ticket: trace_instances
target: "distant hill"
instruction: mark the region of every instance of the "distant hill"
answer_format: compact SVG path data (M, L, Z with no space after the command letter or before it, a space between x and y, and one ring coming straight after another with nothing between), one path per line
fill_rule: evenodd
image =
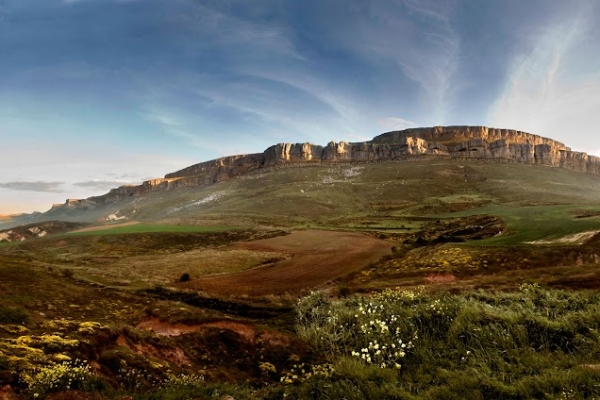
M43 237L53 234L67 232L76 229L82 228L86 224L57 221L48 221L46 222L29 224L16 227L10 229L0 230L0 242L20 242L29 239Z
M431 207L436 210L466 207L448 204L467 202L469 207L491 202L504 202L511 193L523 202L593 202L600 194L596 188L600 171L600 158L573 151L565 145L554 140L519 131L475 126L453 126L449 127L416 128L385 133L362 143L332 142L325 146L309 144L278 144L270 147L262 153L226 157L197 164L144 183L116 188L103 195L82 199L70 199L45 213L17 218L13 226L27 218L32 222L47 220L60 220L78 222L106 222L131 220L150 221L164 220L190 222L216 219L222 222L270 223L281 215L287 219L277 221L284 224L335 218L349 214L384 215L386 210L405 210L412 213L415 208ZM439 200L444 204L432 205L438 197L445 199L449 196L457 198L451 201ZM0 221L0 228L11 224Z

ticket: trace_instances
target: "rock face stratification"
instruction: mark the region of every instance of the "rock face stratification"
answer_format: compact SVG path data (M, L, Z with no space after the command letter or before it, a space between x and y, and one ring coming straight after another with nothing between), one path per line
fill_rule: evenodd
M181 170L168 174L162 179L153 179L136 186L123 186L112 190L105 195L77 201L69 199L63 207L76 207L80 204L115 202L128 197L141 195L153 191L199 186L224 181L257 169L298 164L326 164L396 160L403 160L421 157L430 157L493 160L560 167L576 171L600 175L600 158L583 153L573 151L562 143L543 137L515 130L490 128L482 126L437 126L425 128L415 128L384 133L367 142L352 143L344 142L331 142L324 146L307 143L282 143L269 147L262 153L231 156L196 164Z

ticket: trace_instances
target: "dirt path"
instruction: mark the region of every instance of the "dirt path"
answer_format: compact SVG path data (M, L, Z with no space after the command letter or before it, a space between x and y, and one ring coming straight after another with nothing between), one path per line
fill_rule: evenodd
M359 270L389 253L392 245L388 242L356 233L313 230L294 232L290 235L238 244L234 247L250 250L275 253L275 255L291 255L288 259L240 273L201 278L190 283L186 286L211 293L259 295L297 293L305 289L315 287L351 272Z

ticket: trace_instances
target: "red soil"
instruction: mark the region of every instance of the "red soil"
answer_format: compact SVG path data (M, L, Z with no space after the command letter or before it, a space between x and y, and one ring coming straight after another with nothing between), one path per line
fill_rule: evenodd
M211 293L217 293L222 295L235 294L261 295L295 293L324 284L336 278L361 269L370 264L377 261L383 256L390 253L391 243L358 233L314 230L292 232L290 235L236 244L236 248L266 252L273 252L275 256L288 255L288 259L239 273L206 277L187 283L187 287Z
M431 283L440 283L455 282L457 279L455 275L451 273L436 273L432 274L428 274L425 278L426 282Z
M233 331L246 341L250 343L254 343L259 339L263 342L275 346L286 346L290 344L290 338L287 336L278 332L267 330L258 330L253 325L240 322L223 320L189 325L181 323L171 323L163 321L157 318L153 318L141 322L137 324L136 328L140 329L151 330L157 335L166 336L177 336L188 333L204 331L211 328Z

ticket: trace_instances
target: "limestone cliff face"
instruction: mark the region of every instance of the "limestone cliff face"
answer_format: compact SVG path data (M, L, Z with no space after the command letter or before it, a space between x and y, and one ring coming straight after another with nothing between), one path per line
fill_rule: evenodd
M400 160L424 156L470 159L484 159L543 165L566 168L572 170L600 175L600 158L583 153L573 151L562 143L543 137L515 130L490 128L481 126L457 126L439 127L415 128L385 133L376 137L372 141L358 143L338 142L330 142L325 147L308 143L282 143L269 147L262 153L226 157L197 164L166 175L164 179L149 180L138 186L123 186L112 190L105 195L83 200L69 200L62 207L92 207L98 204L116 202L123 199L142 195L157 190L169 190L203 185L227 180L247 173L256 169L296 164L320 164Z
M194 165L174 173L167 174L165 177L166 179L184 176L211 175L216 181L226 176L230 178L236 176L247 173L254 169L258 168L261 164L264 153L231 156L205 162Z

